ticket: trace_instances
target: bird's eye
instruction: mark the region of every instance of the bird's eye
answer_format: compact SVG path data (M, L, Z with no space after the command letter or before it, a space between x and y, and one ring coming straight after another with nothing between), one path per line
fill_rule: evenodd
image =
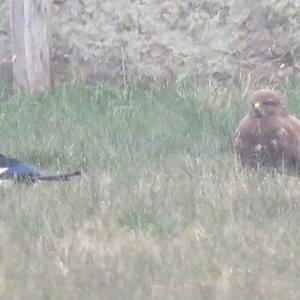
M275 105L274 101L270 100L266 101L263 103L268 106L272 106Z

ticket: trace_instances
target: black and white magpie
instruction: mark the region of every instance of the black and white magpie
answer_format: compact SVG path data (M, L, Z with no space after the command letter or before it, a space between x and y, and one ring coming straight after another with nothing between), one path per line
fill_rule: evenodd
M81 171L70 172L72 173L66 173L55 175L47 175L43 174L32 166L28 164L13 158L8 157L0 153L0 180L4 180L11 179L15 180L17 182L23 182L32 184L38 181L68 181L72 177L81 175Z

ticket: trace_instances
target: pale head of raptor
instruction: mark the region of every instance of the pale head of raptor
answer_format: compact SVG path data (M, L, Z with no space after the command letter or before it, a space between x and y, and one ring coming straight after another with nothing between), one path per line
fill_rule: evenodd
M261 118L273 116L283 115L287 114L287 110L286 107L282 101L282 99L280 95L274 91L269 89L261 89L254 92L251 97L251 113L257 118Z

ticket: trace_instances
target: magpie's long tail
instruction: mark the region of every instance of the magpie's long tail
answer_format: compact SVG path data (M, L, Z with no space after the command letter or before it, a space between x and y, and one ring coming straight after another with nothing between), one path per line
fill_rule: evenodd
M80 176L81 174L81 172L79 171L74 171L76 172L67 173L56 175L49 175L41 176L37 177L37 180L42 181L67 181L71 179L69 178L76 176Z

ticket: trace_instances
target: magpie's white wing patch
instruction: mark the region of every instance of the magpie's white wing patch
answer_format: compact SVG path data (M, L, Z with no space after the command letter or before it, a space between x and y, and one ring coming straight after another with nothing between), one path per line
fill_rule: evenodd
M4 173L9 169L7 168L0 168L0 175Z

